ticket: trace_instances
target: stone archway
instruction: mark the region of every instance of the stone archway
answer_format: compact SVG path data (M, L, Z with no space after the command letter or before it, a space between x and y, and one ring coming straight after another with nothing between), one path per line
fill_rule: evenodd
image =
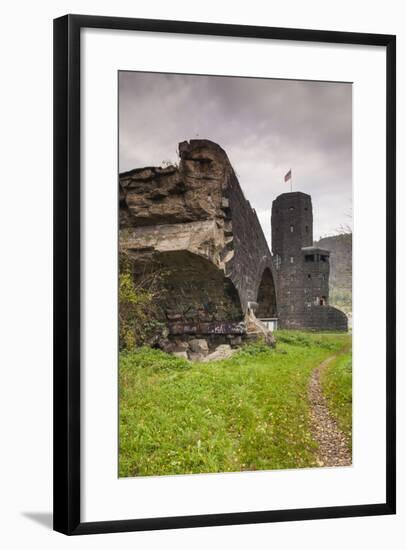
M258 288L257 301L258 306L255 314L258 319L272 318L277 316L276 297L275 286L273 276L271 270L267 267L263 272L260 283Z
M162 274L161 281L162 290L159 300L159 308L161 312L162 321L168 324L171 333L178 334L186 333L213 334L220 334L235 333L237 326L245 319L238 292L231 280L225 276L224 271L203 257L185 250L174 251L156 252L144 255L132 255L135 282L151 266Z

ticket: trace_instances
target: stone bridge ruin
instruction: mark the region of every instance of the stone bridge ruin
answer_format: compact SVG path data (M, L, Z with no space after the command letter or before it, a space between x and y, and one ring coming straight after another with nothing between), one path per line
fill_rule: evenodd
M272 342L272 337L265 324L257 319L270 320L278 317L279 309L285 313L286 284L280 282L282 272L278 271L254 209L245 198L235 173L225 152L219 145L207 140L193 140L179 144L180 161L178 166L137 168L119 175L120 248L131 260L135 280L142 278L148 270L155 269L164 275L162 280L163 290L160 300L161 316L168 328L170 340L205 338L212 347L226 343L237 345L249 335L261 333ZM282 292L279 297L278 282ZM281 327L286 323L280 318ZM312 328L318 328L314 322Z

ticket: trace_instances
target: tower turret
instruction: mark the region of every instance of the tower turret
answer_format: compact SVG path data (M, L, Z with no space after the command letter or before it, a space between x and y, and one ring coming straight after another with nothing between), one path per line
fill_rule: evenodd
M277 276L278 298L278 307L281 327L292 328L332 329L347 330L346 316L340 311L328 306L329 292L329 250L313 247L313 217L311 196L301 192L292 192L280 195L273 201L271 222L272 226L272 245L273 259Z
M272 250L274 255L285 256L290 261L290 256L298 257L302 247L313 246L313 218L311 197L304 193L298 192L280 194L273 202L272 207Z

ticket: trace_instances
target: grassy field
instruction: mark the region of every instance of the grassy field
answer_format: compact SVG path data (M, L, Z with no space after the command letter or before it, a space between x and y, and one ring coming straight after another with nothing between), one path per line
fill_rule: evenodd
M326 397L330 411L337 421L340 428L346 435L351 445L352 435L352 351L347 351L338 356L335 360L330 363L322 374L321 380L323 391Z
M230 359L211 363L190 363L156 350L142 348L134 352L121 354L119 378L120 402L120 442L119 473L120 477L290 468L315 466L316 443L312 440L309 429L309 408L307 389L312 369L328 356L339 353L349 345L351 336L342 334L319 334L277 331L277 348L272 350L261 344L246 346ZM331 402L335 404L333 384L325 383L331 391Z

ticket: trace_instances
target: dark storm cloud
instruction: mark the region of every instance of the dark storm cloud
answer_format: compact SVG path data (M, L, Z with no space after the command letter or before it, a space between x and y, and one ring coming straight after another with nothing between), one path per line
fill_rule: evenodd
M300 81L176 75L126 72L120 74L119 99L120 171L147 165L158 165L163 161L177 161L177 142L197 138L207 138L219 143L227 153L246 196L257 211L265 233L270 240L269 218L272 201L278 194L289 190L289 185L283 182L283 176L292 167L294 189L312 194L314 213L315 237L336 232L340 225L349 223L348 215L351 211L352 195L352 101L350 84Z

